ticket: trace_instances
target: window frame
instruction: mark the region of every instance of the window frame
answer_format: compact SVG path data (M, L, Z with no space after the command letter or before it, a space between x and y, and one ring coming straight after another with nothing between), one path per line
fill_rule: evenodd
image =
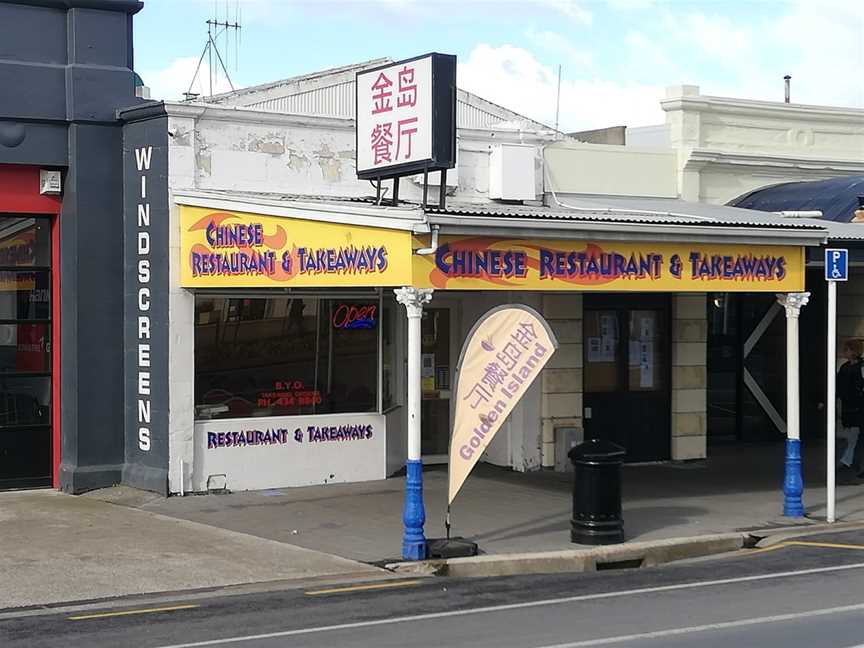
M196 362L193 367L193 415L195 424L219 421L241 420L251 418L264 420L291 417L322 417L355 413L383 415L383 326L382 322L383 312L383 288L356 290L340 289L323 290L271 289L239 289L235 290L215 289L200 289L191 291L193 296L193 329L192 344L194 358L195 352L197 322L194 316L199 298L206 299L231 299L235 300L250 299L265 299L269 300L298 298L303 299L318 299L322 302L342 300L351 301L376 301L378 317L376 343L376 352L375 387L377 391L374 401L375 409L369 412L356 412L289 414L250 417L246 416L209 418L198 417L197 384L198 367ZM319 302L317 317L321 314L321 307ZM316 365L320 360L316 357L315 361ZM268 308L265 304L265 315Z

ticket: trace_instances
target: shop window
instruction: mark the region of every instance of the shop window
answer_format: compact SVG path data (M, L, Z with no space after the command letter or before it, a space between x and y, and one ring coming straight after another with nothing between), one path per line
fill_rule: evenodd
M379 310L379 299L341 299L310 297L253 298L231 299L197 296L196 301L195 330L195 391L196 417L204 419L378 411Z
M382 407L385 412L400 404L397 380L399 368L399 363L396 328L400 320L397 317L399 305L394 301L384 301L381 321L382 331L382 385L383 389L382 400Z

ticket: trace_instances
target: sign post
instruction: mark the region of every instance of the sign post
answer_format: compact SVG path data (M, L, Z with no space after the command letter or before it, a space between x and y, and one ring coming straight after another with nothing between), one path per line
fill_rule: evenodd
M848 249L825 249L825 277L828 295L827 304L827 397L826 401L827 423L827 510L826 519L829 524L836 520L835 506L836 500L835 485L836 439L836 319L837 282L848 280Z

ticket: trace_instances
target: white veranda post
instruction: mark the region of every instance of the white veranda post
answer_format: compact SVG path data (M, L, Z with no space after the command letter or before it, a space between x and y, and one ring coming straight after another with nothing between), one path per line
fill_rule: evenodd
M394 290L397 301L405 306L408 320L408 335L407 354L408 366L407 399L408 418L407 443L408 449L406 467L405 502L403 512L404 533L403 538L403 558L407 560L418 560L426 558L427 547L423 527L425 523L425 509L423 501L422 478L421 436L421 325L423 306L431 300L433 290L410 287L404 287Z
M801 308L808 303L810 292L778 294L778 301L785 309L787 328L787 429L784 487L784 504L783 515L791 517L804 517L804 510L802 498L803 490L803 482L801 472L800 429L799 415L800 411L799 384L799 319Z

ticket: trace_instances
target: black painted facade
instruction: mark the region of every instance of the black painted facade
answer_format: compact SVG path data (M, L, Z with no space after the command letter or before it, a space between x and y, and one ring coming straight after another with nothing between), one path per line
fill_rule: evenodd
M54 269L62 274L59 312L61 316L61 448L59 483L63 491L80 492L121 482L125 468L123 364L124 360L123 269L123 160L122 129L116 111L139 102L134 93L132 26L133 15L144 5L135 0L0 0L0 163L34 165L62 170L64 182L60 220L60 258Z

